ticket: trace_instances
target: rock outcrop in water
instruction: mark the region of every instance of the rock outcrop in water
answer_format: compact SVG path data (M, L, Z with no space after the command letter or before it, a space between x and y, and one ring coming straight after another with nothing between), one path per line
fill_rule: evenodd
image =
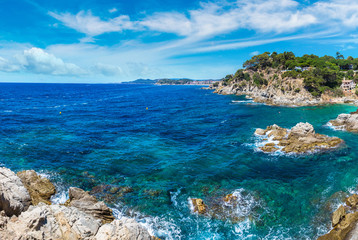
M354 194L346 199L346 205L341 205L332 215L332 225L333 229L328 233L324 235L319 237L318 240L353 240L358 239L358 213L357 209L358 205L358 195Z
M312 125L308 123L304 123L300 122L295 126L290 129L286 129L279 126L275 124L264 129L257 129L255 132L256 135L266 136L266 140L270 140L265 145L260 147L261 150L265 152L271 152L282 151L286 153L304 153L313 152L319 150L334 148L338 146L344 141L336 137L331 137L324 135L316 133Z
M98 202L96 198L79 188L71 188L69 193L70 197L66 205L50 205L49 198L55 191L53 186L48 179L40 177L33 171L24 171L17 174L6 168L0 168L0 239L9 240L36 240L59 239L77 240L81 239L88 240L114 240L118 239L129 240L153 240L158 238L152 237L145 228L133 219L124 217L120 219L115 220L112 214L112 210L106 206L103 202Z
M358 132L358 113L356 112L349 114L341 114L334 120L328 122L338 130L344 130L352 132Z

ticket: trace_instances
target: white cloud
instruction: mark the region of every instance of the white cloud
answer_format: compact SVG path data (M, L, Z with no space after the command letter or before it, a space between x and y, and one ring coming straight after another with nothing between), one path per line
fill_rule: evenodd
M70 28L74 29L79 32L83 33L89 36L95 36L111 32L118 32L129 29L134 29L134 23L130 21L129 17L126 15L122 15L107 21L101 20L98 16L93 16L91 11L81 11L75 15L68 13L64 13L58 14L53 12L49 12L49 15L60 21L65 25Z
M173 33L177 34L181 36L185 36L189 35L192 31L192 24L190 20L183 14L172 12L165 12L161 13L157 13L152 16L147 18L142 21L141 22L142 25L152 30L156 31L169 33Z
M118 11L117 8L112 8L107 11L110 13L114 13Z
M248 55L253 56L258 55L260 52L259 51L255 51L253 52L252 52Z
M24 50L22 54L16 54L12 62L0 56L0 71L5 72L27 72L39 74L57 75L76 76L83 75L87 72L76 65L72 63L66 63L61 59L56 57L52 54L50 54L41 49L32 47L31 49Z
M0 71L7 72L15 72L20 70L20 66L17 65L12 63L8 60L2 57L0 57Z
M347 1L335 0L329 1L320 1L316 3L311 7L310 6L309 11L318 16L323 24L330 24L328 25L336 24L340 27L345 26L343 27L354 28L358 27L358 0Z
M241 0L237 2L237 8L235 11L241 22L241 27L251 29L262 32L274 32L279 33L292 31L302 27L309 26L313 24L317 23L317 19L313 14L298 10L299 4L298 2L291 0L271 0L267 1L257 0Z

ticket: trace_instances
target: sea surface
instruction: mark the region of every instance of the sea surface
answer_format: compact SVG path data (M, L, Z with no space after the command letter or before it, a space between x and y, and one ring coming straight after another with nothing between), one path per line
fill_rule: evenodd
M243 96L226 96L214 94L197 86L166 86L110 84L106 85L66 84L22 84L0 83L0 164L15 171L33 169L52 180L56 185L58 192L52 201L61 203L66 200L68 188L74 186L90 191L108 204L119 218L124 215L134 217L160 239L313 239L330 229L330 215L337 207L344 196L357 191L358 175L358 134L335 130L326 125L329 120L336 118L338 114L354 111L356 107L345 105L333 105L310 107L274 107L254 103ZM290 128L299 122L308 122L314 125L316 132L344 139L345 145L339 149L317 154L303 155L267 154L257 150L259 139L253 135L256 128L262 128L274 124ZM214 217L197 215L190 207L190 198L202 198L209 206L218 202L226 195L233 193L237 198L237 202Z

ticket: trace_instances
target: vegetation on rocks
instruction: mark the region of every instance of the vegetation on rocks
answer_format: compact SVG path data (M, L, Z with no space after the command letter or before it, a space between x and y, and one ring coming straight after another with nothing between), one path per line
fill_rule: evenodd
M294 79L303 79L304 88L315 97L320 97L324 92L329 92L338 97L342 96L342 92L339 89L343 78L350 79L358 82L358 77L353 70L358 70L358 58L349 57L345 59L344 56L337 52L336 57L326 55L321 57L312 54L310 55L306 54L301 57L296 56L291 52L278 53L274 52L272 53L267 52L254 56L243 64L244 69L240 69L233 75L228 75L222 79L222 85L225 86L229 85L234 82L248 81L253 80L254 84L259 87L267 85L270 80L278 80L278 74L281 75L281 79L285 79L289 78ZM269 79L265 78L264 74L269 76L271 72L276 72L277 74Z

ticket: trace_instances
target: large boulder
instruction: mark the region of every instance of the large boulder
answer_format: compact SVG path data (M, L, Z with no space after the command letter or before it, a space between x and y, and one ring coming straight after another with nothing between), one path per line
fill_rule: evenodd
M295 125L295 126L291 128L290 135L292 135L300 137L305 137L309 135L314 135L315 133L314 129L312 125L306 122L306 123L301 122Z
M331 137L324 135L316 133L312 125L308 123L304 123L300 122L295 126L290 129L281 128L275 124L271 126L269 126L263 131L260 130L259 133L263 134L268 137L262 141L269 139L272 140L259 148L264 152L275 152L280 150L286 153L308 153L338 147L344 141L336 137Z
M124 240L151 240L156 238L150 236L147 230L141 225L133 219L123 217L119 220L115 220L112 222L101 226L97 233L95 237L96 240L115 240L119 239Z
M0 211L3 209L7 216L18 215L22 212L28 209L31 203L31 198L27 190L24 186L19 177L16 176L14 172L9 169L2 167L0 170Z
M101 219L103 223L109 223L113 221L115 219L113 215L112 211L105 203L101 201L97 201L96 197L95 197L91 195L87 192L79 188L71 187L69 190L69 199L65 204L66 206L70 206L75 207L93 216L98 219Z
M31 206L27 211L22 213L18 218L14 218L7 222L6 226L0 231L0 239L33 239L37 240L56 239L61 239L76 240L81 239L88 240L93 239L93 236L97 233L100 226L100 221L89 215L80 211L76 208L57 205L48 205L41 203L36 206Z
M333 125L337 130L345 130L353 132L358 132L358 115L357 113L354 113L350 114L341 114L335 119L328 122Z
M32 203L33 205L37 205L39 202L43 202L47 204L51 204L50 200L51 196L55 194L56 193L56 189L54 185L46 178L44 178L39 175L33 170L25 170L27 171L22 171L17 173L17 175L21 180L24 185L28 191L31 197Z

